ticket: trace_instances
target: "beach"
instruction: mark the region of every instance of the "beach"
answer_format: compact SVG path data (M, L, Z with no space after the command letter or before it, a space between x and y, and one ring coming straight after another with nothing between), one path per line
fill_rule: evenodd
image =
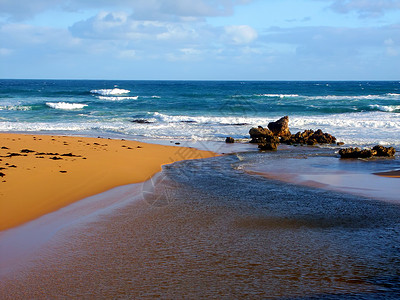
M258 157L267 155L275 159L274 154L249 152L232 154L205 159L183 161L165 166L155 182L116 190L80 201L63 209L3 233L0 241L10 241L29 250L17 257L13 264L4 265L9 270L0 277L0 291L5 299L54 297L83 298L136 297L140 298L209 297L293 298L306 299L312 298L345 299L383 297L394 297L397 292L399 253L392 247L399 244L400 210L398 205L350 194L302 185L296 185L245 173L240 167L243 156ZM76 220L84 205L96 208L98 202L117 197L115 206ZM312 161L312 157L300 160L295 169L306 168ZM16 251L8 251L11 258Z
M162 165L185 159L205 158L216 155L213 153L194 149L147 144L133 141L61 136L9 134L2 133L0 137L0 166L2 175L0 183L0 231L19 225L87 197L104 192L118 186L146 181L161 170Z
M396 298L399 291L400 254L399 148L400 142L398 115L400 96L398 82L292 82L88 81L4 80L0 102L0 173L0 299L53 298L144 298L367 299ZM277 151L260 151L257 144L250 143L249 128L270 124L287 114L291 133L312 129L330 133L346 145L279 145ZM370 148L377 144L396 147L396 156L365 159L340 159L340 147ZM227 136L235 138L235 144L224 143Z

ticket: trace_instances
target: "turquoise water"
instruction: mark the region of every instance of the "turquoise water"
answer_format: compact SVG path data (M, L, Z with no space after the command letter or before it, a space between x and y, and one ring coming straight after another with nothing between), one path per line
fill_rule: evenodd
M250 127L260 125L265 126L270 122L287 114L290 118L290 127L293 132L308 129L321 129L329 132L345 143L355 145L367 145L379 143L387 145L400 145L400 82L249 82L193 81L95 81L79 80L75 81L61 80L0 80L0 131L60 132L70 134L97 135L120 135L143 139L150 138L177 139L193 141L219 141L228 135L237 138L247 138Z

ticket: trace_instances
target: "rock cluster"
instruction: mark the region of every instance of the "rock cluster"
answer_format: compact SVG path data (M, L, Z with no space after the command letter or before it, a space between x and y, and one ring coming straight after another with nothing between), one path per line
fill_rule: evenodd
M276 150L279 143L283 143L291 145L294 144L304 144L308 145L325 144L332 144L336 143L336 138L330 134L322 132L320 129L314 132L313 130L306 130L295 134L291 134L289 127L289 118L290 117L286 116L274 122L270 122L268 125L268 129L261 126L259 126L256 128L251 128L249 132L251 139L250 143L258 143L261 150Z
M335 144L336 142L336 138L330 134L328 133L324 133L322 130L318 129L318 130L314 132L313 130L306 130L302 132L299 132L293 135L287 136L289 137L284 137L281 139L281 143L290 144L288 145L295 144L304 144L308 145L325 144Z
M378 157L393 157L395 154L396 150L392 147L385 147L378 145L370 149L350 148L341 149L339 152L341 158L370 158L375 156Z

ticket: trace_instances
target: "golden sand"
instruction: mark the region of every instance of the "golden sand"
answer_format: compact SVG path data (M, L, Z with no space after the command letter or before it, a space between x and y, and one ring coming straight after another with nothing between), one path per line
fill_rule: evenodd
M0 230L11 228L68 205L89 196L97 194L118 186L146 181L161 170L162 165L182 160L212 157L215 153L191 148L156 145L132 141L62 136L54 136L11 134L0 134Z

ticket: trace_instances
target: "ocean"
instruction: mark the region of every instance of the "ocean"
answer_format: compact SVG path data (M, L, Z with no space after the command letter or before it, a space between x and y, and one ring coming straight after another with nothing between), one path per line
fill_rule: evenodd
M320 129L333 135L348 146L366 147L378 144L400 148L400 82L251 82L179 81L110 81L0 80L0 131L111 137L192 146L228 154L208 159L185 161L166 166L152 179L136 187L142 199L137 200L137 194L128 197L117 207L59 229L54 242L31 262L25 271L0 283L0 290L8 293L10 299L21 297L37 298L43 296L73 298L168 298L335 299L398 299L400 295L400 191L399 178L383 178L373 173L400 169L399 155L389 159L341 160L338 154L339 146L280 146L277 152L259 152L256 145L247 144L250 127L266 124L288 114L292 133L309 129ZM242 142L229 145L224 143L228 135Z
M167 139L190 141L223 141L226 136L231 136L237 139L249 138L248 131L253 126L265 126L270 122L288 114L290 120L290 128L293 133L307 129L321 129L332 134L345 144L363 146L376 144L400 146L400 82L258 82L246 81L242 82L230 81L116 81L64 80L0 80L0 131L53 133L90 135L123 136L139 139Z

